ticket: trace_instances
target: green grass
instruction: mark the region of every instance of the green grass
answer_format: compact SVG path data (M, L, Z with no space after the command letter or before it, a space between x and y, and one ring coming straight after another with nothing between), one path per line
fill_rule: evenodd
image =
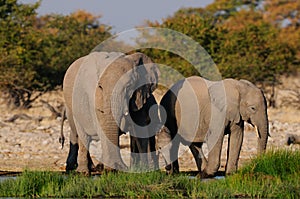
M65 175L56 172L38 171L25 171L16 179L9 179L0 183L0 197L62 197L66 198L75 197L122 197L173 198L181 198L185 197L198 198L226 198L237 197L246 198L250 197L261 198L300 198L300 151L274 150L252 160L249 164L240 169L237 173L220 180L212 180L204 182L197 179L190 179L187 174L173 175L174 176L167 175L163 172L135 173L107 173L100 176L88 177L73 174Z

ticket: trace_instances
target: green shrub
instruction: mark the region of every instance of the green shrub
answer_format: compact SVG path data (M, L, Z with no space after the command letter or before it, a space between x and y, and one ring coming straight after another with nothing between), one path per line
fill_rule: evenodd
M0 3L0 91L6 92L10 103L16 107L21 107L28 108L34 100L40 95L33 92L44 92L50 90L62 85L62 81L66 70L72 62L78 58L87 54L97 45L112 35L109 33L110 27L102 24L98 21L99 17L83 11L78 11L66 16L56 15L37 16L36 10L39 6L39 2L32 5L19 3L17 0L9 0Z

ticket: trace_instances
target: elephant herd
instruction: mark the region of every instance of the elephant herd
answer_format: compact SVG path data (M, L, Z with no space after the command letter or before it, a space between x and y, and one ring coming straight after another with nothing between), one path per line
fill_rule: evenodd
M225 79L221 81L210 81L198 76L189 77L176 82L166 91L159 103L154 99L153 92L159 84L160 71L158 67L147 55L140 53L126 54L115 52L93 52L88 55L80 58L71 64L65 75L63 85L66 113L71 130L70 137L70 147L66 167L66 171L75 170L87 174L96 169L90 156L89 145L92 140L97 140L101 149L101 169L127 171L131 169L149 170L159 169L158 154L163 158L166 164L165 168L168 173L179 173L178 152L180 142L188 146L194 157L200 176L204 178L214 176L219 169L221 153L224 136L228 134L228 146L226 168L226 175L237 170L239 156L243 140L244 130L244 122L248 122L257 129L257 148L259 153L265 151L269 134L268 127L267 105L263 92L249 81L243 80ZM131 160L130 169L123 161L120 150L120 136L128 131L130 135L130 150ZM206 158L203 153L202 146L206 142L209 151Z

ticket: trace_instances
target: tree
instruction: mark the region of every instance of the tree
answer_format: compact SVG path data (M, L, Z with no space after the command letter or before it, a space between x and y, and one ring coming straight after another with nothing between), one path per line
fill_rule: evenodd
M242 1L234 0L227 1L223 0L216 0L215 2L203 9L196 8L182 9L178 11L172 16L166 19L160 24L156 22L148 22L149 26L168 28L178 31L191 37L201 45L210 54L222 73L222 77L245 78L255 83L274 84L277 80L277 76L290 73L295 67L295 55L298 50L288 42L284 40L280 40L282 28L274 25L271 21L265 19L265 14L262 7L263 2L258 0L246 0ZM181 70L185 76L195 75L195 72L189 70L187 65L183 62L169 55L168 60L174 60L169 62L179 65ZM156 52L152 50L153 56L163 60Z
M299 68L300 62L300 2L296 0L288 0L284 1L276 0L265 0L265 6L264 19L271 23L280 30L279 36L279 40L286 43L296 51L296 59L293 61L295 66L299 65L297 68L293 68L299 71L300 67Z
M262 82L272 84L277 81L277 76L290 72L290 68L295 57L295 51L286 43L278 40L280 31L270 23L263 20L263 15L252 10L241 10L238 14L231 16L231 18L221 25L227 29L224 41L220 46L220 50L215 57L215 59L224 77L242 78L247 79L253 82L262 83Z
M152 27L165 28L180 32L188 36L192 39L197 42L211 55L217 52L219 47L219 43L221 40L224 29L215 26L216 21L214 17L208 12L202 9L181 9L172 16L167 18L160 24L156 22L152 22L148 21L147 25ZM147 54L153 58L155 62L170 66L171 66L183 76L187 77L194 75L202 75L198 73L202 73L205 69L205 74L209 74L210 78L218 78L213 74L208 70L207 64L212 64L207 56L199 57L198 65L196 65L196 68L190 63L185 60L181 57L169 51L164 51L156 49L147 49L142 51ZM173 35L164 35L168 40L173 42L168 43L169 48L179 49L186 52L192 55L195 50L193 47L186 44L182 46L182 43L175 43L176 39L172 39ZM156 46L155 43L159 43L163 41L156 41L156 39L150 36L145 35L141 35L142 40L145 39L149 40L153 46ZM171 71L164 71L163 75L165 75L164 80L169 79L177 79ZM183 46L188 46L185 50ZM151 41L148 39L152 39Z
M73 61L80 57L88 54L96 46L104 40L112 35L109 33L110 27L99 23L100 16L95 16L85 11L79 10L68 16L56 15L51 15L43 16L38 19L38 29L47 35L43 42L43 52L44 56L42 60L42 64L38 69L42 77L47 77L45 84L48 88L46 89L52 89L56 86L62 84L63 77L66 70Z
M73 61L79 57L87 54L99 43L110 36L110 27L99 23L100 16L95 16L84 11L78 11L68 16L56 15L49 15L38 17L36 11L39 6L39 2L33 5L21 4L14 0L2 0L0 3L0 37L3 38L0 42L0 89L7 94L9 102L16 107L30 107L31 103L42 93L52 89L62 84L63 76L67 68Z
M0 35L1 39L0 48L0 88L8 93L10 100L17 106L21 106L21 103L26 106L31 97L31 93L29 90L31 86L37 84L35 80L36 73L33 69L32 60L36 53L36 50L28 50L28 47L40 45L37 39L38 34L33 29L32 24L35 20L36 14L35 10L39 7L39 2L32 5L25 5L17 3L17 0L1 0L0 7Z

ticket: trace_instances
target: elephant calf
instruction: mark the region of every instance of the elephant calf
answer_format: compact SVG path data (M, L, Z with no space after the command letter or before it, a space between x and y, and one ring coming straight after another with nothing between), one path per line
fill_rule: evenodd
M229 134L226 168L226 174L236 171L238 166L238 161L244 134L244 122L247 122L256 127L257 131L258 153L266 151L266 147L269 133L268 128L268 121L266 100L262 91L248 81L242 80L226 79L222 81L212 82L196 76L193 76L177 82L168 90L162 98L160 104L166 113L165 118L161 117L165 122L165 127L169 130L158 133L158 142L161 152L169 164L170 173L179 172L178 159L178 152L179 144L189 145L196 161L199 172L201 172L201 164L203 157L201 149L203 142L206 142L209 152L206 166L201 174L202 177L214 176L220 165L220 159L224 135ZM160 136L169 137L169 144L162 146L159 142Z

